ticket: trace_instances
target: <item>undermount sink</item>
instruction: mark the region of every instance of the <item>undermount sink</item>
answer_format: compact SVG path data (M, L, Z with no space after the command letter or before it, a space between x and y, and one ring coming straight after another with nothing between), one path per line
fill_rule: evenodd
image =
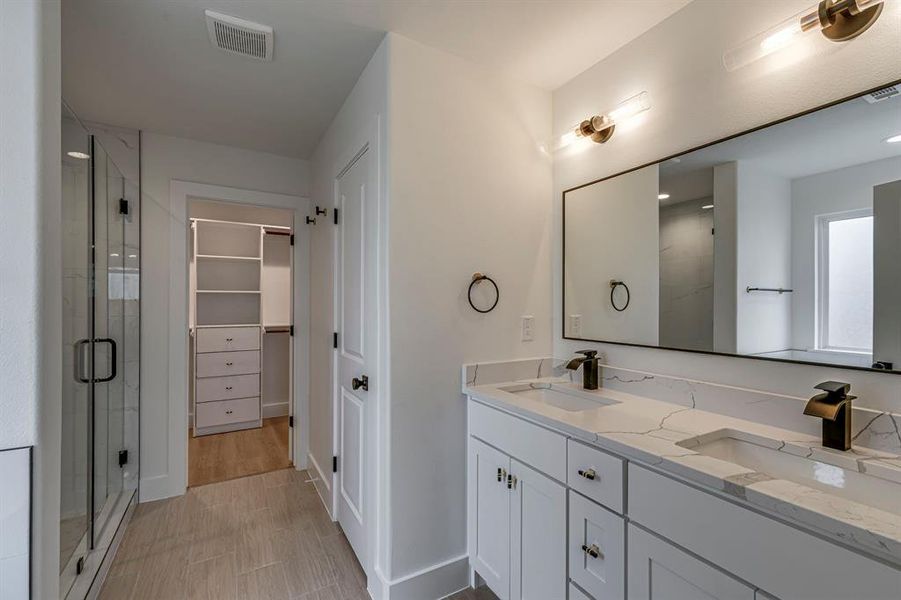
M519 384L500 388L501 390L545 404L571 412L578 412L595 409L617 403L617 402L599 395L589 394L582 395L565 387L561 388L547 383L534 383L530 384Z
M748 434L738 434L730 430L721 431L685 440L676 444L701 454L732 463L775 478L789 481L901 516L901 485L888 480L810 458L800 456L777 450L781 442Z

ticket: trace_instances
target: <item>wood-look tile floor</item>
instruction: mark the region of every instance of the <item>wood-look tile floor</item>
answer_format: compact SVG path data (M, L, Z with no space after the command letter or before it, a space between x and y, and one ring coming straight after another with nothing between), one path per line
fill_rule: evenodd
M99 597L104 600L231 600L363 600L369 597L365 589L365 576L342 532L330 519L305 470L284 469L263 474L192 488L183 496L138 505Z
M184 496L137 505L100 594L101 600L368 600L365 575L343 533L330 519L306 471L282 470L191 488ZM498 600L488 589L459 591L446 600Z
M190 435L188 452L189 472L189 487L198 486L281 469L291 466L288 447L288 439L289 433L288 416L264 419L262 427L258 428L198 437Z

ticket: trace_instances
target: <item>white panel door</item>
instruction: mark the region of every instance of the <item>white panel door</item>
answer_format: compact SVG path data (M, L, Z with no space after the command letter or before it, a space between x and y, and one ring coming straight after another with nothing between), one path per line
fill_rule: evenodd
M567 591L566 545L567 541L566 491L563 486L514 459L511 463L511 482L512 486L511 507L511 598L518 600L566 600Z
M338 346L336 359L338 435L337 518L361 564L367 565L367 529L368 510L366 502L368 481L366 463L368 409L366 399L375 397L373 376L376 372L377 332L376 296L377 292L377 236L378 218L376 164L367 148L339 176L336 183L336 206L338 210L336 278L336 322L338 330Z
M471 437L469 447L468 485L470 520L469 539L471 567L476 570L492 591L502 600L507 600L510 596L510 490L507 483L510 472L510 460L507 455Z
M662 540L634 526L629 524L628 588L630 600L754 600L755 594L754 590Z

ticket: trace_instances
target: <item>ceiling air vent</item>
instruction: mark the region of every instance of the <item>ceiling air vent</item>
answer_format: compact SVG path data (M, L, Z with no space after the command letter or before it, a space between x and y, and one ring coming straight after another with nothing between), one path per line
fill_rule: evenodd
M206 9L205 13L210 40L215 47L227 52L266 61L272 61L273 31L271 27L212 11Z
M873 104L901 94L901 89L896 86L890 86L865 95L864 97L868 103Z

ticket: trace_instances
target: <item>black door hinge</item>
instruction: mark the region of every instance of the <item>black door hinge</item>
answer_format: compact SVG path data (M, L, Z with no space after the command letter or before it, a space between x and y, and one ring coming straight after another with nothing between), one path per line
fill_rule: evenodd
M306 224L311 224L315 225L316 221L316 219L312 217L308 216L306 216Z
M294 246L295 242L295 235L293 234L291 234L289 240L290 245L293 246Z
M129 204L127 199L121 198L119 201L119 213L123 215L129 215Z
M336 349L338 348L338 332L334 332L333 335L333 348Z
M332 465L332 471L333 473L337 473L338 469L338 458L337 456L333 456Z
M292 415L290 416L289 417L289 427L292 428L294 427L294 416Z
M333 216L334 224L336 225L338 224L339 214L339 210L337 207L333 209Z
M77 560L76 567L76 575L80 575L83 572L84 568L84 555Z
M289 327L289 334L290 336L294 336L294 327L295 326L291 325Z
M118 454L118 466L121 468L128 463L128 450L120 450Z

